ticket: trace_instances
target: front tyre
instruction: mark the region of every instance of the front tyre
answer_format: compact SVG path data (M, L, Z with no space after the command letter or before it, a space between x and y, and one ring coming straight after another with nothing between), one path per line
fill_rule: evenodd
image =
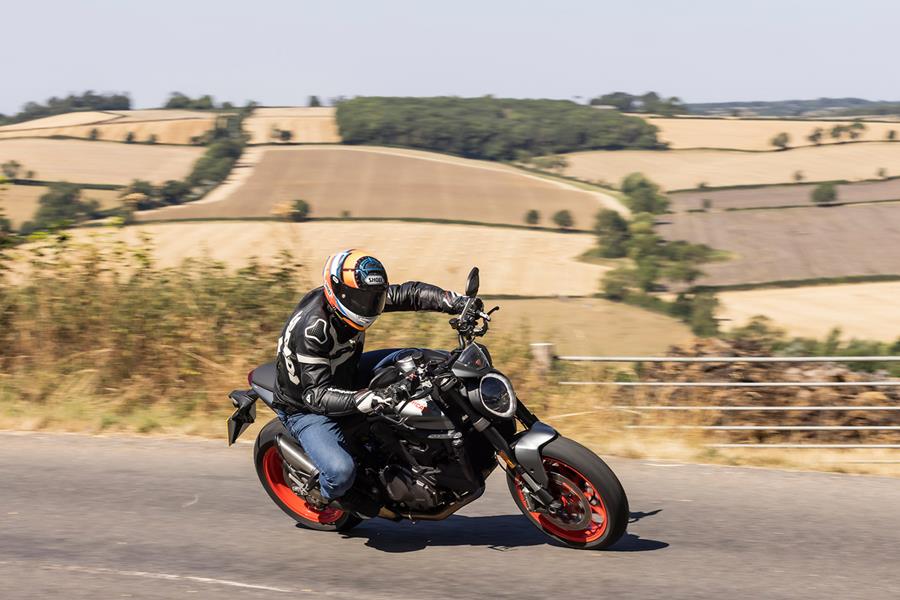
M277 434L290 435L278 419L273 419L259 432L254 449L254 460L257 473L263 487L275 504L302 526L310 529L322 531L347 531L361 522L360 518L353 514L331 507L319 509L309 503L302 497L294 493L290 486L283 460L274 439Z
M628 501L623 488L613 472L601 458L583 446L567 438L558 437L543 448L541 452L544 466L550 479L549 491L562 505L562 509L555 515L528 510L523 493L523 482L507 470L507 481L512 496L518 507L534 525L551 537L573 548L588 549L609 547L621 538L625 532L629 516Z

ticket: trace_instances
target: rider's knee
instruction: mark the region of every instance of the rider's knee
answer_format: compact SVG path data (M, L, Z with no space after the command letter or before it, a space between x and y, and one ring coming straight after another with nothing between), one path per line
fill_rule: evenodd
M331 496L338 497L344 494L352 485L355 479L356 469L354 462L351 457L348 455L337 460L334 460L320 476L325 478L331 491Z

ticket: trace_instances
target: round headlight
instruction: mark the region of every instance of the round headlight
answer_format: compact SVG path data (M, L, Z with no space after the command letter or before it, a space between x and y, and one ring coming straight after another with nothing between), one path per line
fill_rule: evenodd
M507 378L496 373L490 373L482 377L479 387L480 400L485 410L491 414L503 418L509 418L514 414L516 407L516 398L511 384Z

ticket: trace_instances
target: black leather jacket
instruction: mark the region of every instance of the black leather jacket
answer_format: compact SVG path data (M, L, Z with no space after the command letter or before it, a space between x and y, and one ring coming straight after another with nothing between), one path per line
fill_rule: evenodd
M365 341L365 332L351 328L334 315L324 296L323 288L319 287L306 294L300 301L284 328L278 342L276 365L275 407L289 415L300 412L311 412L336 416L351 414L356 411L354 378ZM459 311L458 295L435 286L419 282L408 282L388 286L385 311L440 311L452 314Z

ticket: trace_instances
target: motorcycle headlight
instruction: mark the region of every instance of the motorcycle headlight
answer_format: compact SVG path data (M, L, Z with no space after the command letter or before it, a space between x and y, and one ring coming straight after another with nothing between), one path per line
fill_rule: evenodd
M479 394L481 403L485 410L491 414L501 418L508 418L512 416L516 409L516 397L510 382L506 377L496 373L490 373L482 377L479 386Z

